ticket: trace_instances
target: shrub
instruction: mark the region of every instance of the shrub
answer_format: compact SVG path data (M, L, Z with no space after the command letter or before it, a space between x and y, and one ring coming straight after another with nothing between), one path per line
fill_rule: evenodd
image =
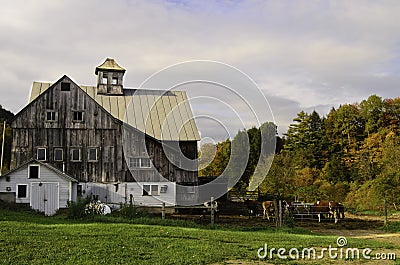
M70 219L80 219L85 217L86 215L86 211L85 213L86 206L90 201L90 199L88 197L84 198L80 198L80 196L76 202L70 201L68 201L67 206L67 217Z
M124 218L131 219L135 218L137 214L137 206L136 208L133 204L129 204L125 203L120 205L120 211L119 209L120 216Z

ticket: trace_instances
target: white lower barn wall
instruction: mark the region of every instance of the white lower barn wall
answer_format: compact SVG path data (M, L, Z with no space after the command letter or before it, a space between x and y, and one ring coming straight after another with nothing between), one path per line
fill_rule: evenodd
M81 185L82 189L82 197L88 196L91 198L95 198L103 202L110 204L114 204L129 203L132 197L133 204L137 206L161 206L164 201L166 206L176 206L176 184L171 182L141 182L140 184L136 182L123 182L121 183L79 183L78 186ZM143 187L150 186L150 195L144 195ZM154 191L151 191L152 187Z

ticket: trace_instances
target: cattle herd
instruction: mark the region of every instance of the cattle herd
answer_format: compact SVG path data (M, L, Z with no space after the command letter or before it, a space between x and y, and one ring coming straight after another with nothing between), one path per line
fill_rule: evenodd
M288 201L283 200L280 205L282 206L280 208L283 213L283 215L292 217L293 219L308 220L318 220L320 223L323 219L337 223L344 218L344 205L338 202L325 200L321 201L318 201L314 203L286 202ZM263 219L271 220L271 217L275 217L277 212L279 209L274 201L260 201L247 199L243 201L248 210L249 217L259 215L261 209Z

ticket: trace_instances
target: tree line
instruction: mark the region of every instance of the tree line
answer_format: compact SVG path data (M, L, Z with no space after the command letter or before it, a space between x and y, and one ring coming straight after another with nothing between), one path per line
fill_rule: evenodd
M332 108L326 116L321 116L315 111L309 113L302 111L295 117L283 137L276 136L274 157L271 152L260 155L262 127L277 129L274 124L270 123L263 124L260 128L239 131L238 135L247 133L250 145L249 158L242 177L232 189L240 190L251 189L252 181L255 177L257 165L268 164L269 171L265 171L264 179L258 188L261 193L271 194L291 200L310 202L326 199L343 202L347 207L357 210L379 210L385 202L396 207L400 199L400 132L400 98L390 99L383 99L377 95L373 95L359 103L345 104L337 108ZM217 176L221 175L230 159L231 145L237 139L237 135L233 140L228 139L215 145L207 144L200 149L200 167L199 176ZM211 162L204 158L211 153L216 154ZM202 163L209 164L205 167Z
M4 150L4 158L2 172L5 173L9 168L11 160L11 151L12 133L10 125L6 123L5 139ZM3 136L4 122L14 117L13 113L5 109L0 105L0 157L1 155L2 150L1 149L1 145L3 142Z

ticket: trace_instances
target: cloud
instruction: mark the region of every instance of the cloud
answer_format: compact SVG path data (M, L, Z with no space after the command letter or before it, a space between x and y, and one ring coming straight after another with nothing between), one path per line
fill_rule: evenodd
M280 131L284 131L299 110L321 109L322 114L338 104L359 101L373 93L386 97L398 97L400 25L397 21L400 8L400 1L224 1L220 0L208 1L132 1L128 0L106 1L49 1L27 1L17 0L3 3L0 12L0 31L2 38L0 45L0 58L3 68L0 74L2 82L0 104L16 113L27 103L31 83L35 80L54 81L66 73L80 84L95 84L94 68L107 57L113 57L128 70L125 76L125 84L130 87L138 86L146 77L167 66L184 61L198 59L214 60L230 64L242 70L255 80L271 104Z

